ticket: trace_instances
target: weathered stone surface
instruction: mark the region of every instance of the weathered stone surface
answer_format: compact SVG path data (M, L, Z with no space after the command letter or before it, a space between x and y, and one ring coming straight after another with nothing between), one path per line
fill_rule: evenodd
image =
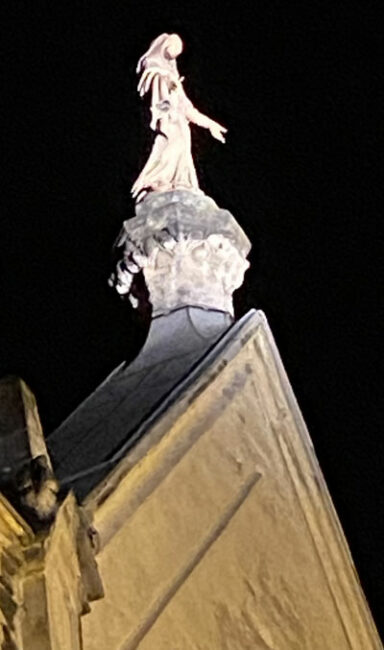
M0 483L7 481L12 471L31 458L41 455L47 456L47 451L34 396L24 381L17 377L10 376L0 380Z
M24 561L23 548L34 539L32 531L13 508L0 492L0 647L5 650L17 650L15 629L18 606L19 573Z
M17 377L10 376L0 380L0 489L16 509L31 526L35 529L49 525L53 520L57 507L58 483L54 477L41 426L35 398L33 394L24 381Z
M154 316L185 306L197 306L208 309L216 309L233 314L232 294L242 283L245 271L249 265L246 259L250 249L250 242L230 212L219 208L212 199L203 194L190 191L175 190L168 192L151 192L146 199L136 206L136 216L124 222L116 247L123 247L123 259L119 262L113 281L119 293L134 296L134 278L137 273L143 272Z
M48 439L49 449L53 459L57 475L64 486L72 486L79 498L84 498L110 471L118 462L127 450L148 427L147 419L155 416L155 412L166 408L170 399L177 399L173 394L184 378L188 379L191 370L232 324L231 316L224 312L209 311L198 308L184 308L153 319L145 345L136 359L130 365L122 364L90 395Z
M29 519L32 513L38 517L49 515L56 509L56 497L57 483L54 479L46 449L34 396L22 380L11 377L0 382L0 457L4 471L2 488L7 494L0 493L0 648L4 650L81 650L81 640L79 618L85 611L89 611L89 602L103 595L89 535L89 522L87 516L77 505L73 494L69 494L58 510L56 521L50 529L51 517L44 527L35 527L35 518ZM20 478L20 485L15 481Z
M134 650L259 650L378 650L382 647L357 580L349 552L329 496L306 429L263 315L252 313L203 370L137 444L109 477L89 496L87 505L94 513L94 523L99 533L101 548L98 561L106 594L82 620L85 650Z
M88 519L77 505L73 494L69 494L60 508L55 522L49 533L35 535L7 500L0 493L0 647L4 650L80 650L82 646L80 626L80 616L90 609L89 602L102 596L103 592L90 540Z
M102 597L103 591L86 527L74 497L71 493L61 507L50 535L45 544L44 575L46 586L46 594L50 640L52 650L81 650L82 644L80 629L80 617L90 610L89 601Z
M307 432L263 314L251 312L227 332L180 384L176 398L147 423L146 433L89 495L85 505L88 517L79 509L72 494L66 498L49 533L35 536L8 503L0 497L0 642L5 650L154 650L275 650L378 650L382 647L369 612ZM89 601L102 596L103 590L95 562L88 520L92 517L98 540L98 562L105 595L89 609ZM154 337L145 359L162 363Z

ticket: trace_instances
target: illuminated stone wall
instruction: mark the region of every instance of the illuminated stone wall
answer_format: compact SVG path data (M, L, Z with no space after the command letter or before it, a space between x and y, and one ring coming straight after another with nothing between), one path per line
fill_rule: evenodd
M301 416L263 316L254 312L235 336L177 402L158 421L116 469L90 496L85 506L94 513L94 524L101 538L98 562L106 597L93 604L91 613L82 618L84 650L259 650L273 649L286 650L366 650L382 648L357 579L349 552Z
M89 601L102 596L102 589L87 532L87 524L72 494L68 495L59 510L53 527L48 531L35 534L0 493L0 650L80 650L82 646L80 618L89 608Z

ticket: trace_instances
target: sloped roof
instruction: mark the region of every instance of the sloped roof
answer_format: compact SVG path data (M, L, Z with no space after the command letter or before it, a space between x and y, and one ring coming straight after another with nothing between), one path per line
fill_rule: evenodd
M151 423L173 403L241 332L248 320L259 319L258 312L252 310L236 323L232 324L230 316L226 313L192 307L188 307L154 319L146 343L137 358L129 365L123 363L52 433L47 442L55 472L63 487L72 487L80 499L84 498L112 469L147 430Z

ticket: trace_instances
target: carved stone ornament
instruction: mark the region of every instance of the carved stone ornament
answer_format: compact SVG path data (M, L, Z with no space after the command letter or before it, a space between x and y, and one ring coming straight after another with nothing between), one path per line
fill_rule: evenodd
M134 307L138 305L135 296L135 278L142 270L149 293L149 300L153 307L152 315L157 316L185 306L195 306L227 312L233 314L232 293L242 284L245 271L249 265L246 257L250 249L250 242L230 212L219 208L211 198L199 192L176 190L168 192L151 192L143 201L136 205L136 216L124 222L123 227L116 244L117 249L122 249L122 256L110 281L120 295L128 295Z

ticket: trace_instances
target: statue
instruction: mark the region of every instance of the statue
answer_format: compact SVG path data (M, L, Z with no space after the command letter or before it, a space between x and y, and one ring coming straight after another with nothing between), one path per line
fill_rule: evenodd
M191 152L191 136L189 124L191 122L203 128L209 129L213 137L224 143L227 129L198 111L186 95L177 69L176 60L183 50L182 39L176 34L164 33L154 40L147 51L140 59L137 66L137 73L141 74L138 90L141 97L151 90L151 117L150 128L157 133L152 150L144 167L134 184L131 191L134 198L139 201L150 191L168 191L177 189L200 190Z
M140 76L138 87L140 97L151 94L151 116L150 127L156 134L149 158L132 188L132 194L136 200L135 215L125 221L115 245L117 263L108 283L120 294L128 298L134 308L146 309L151 304L152 317L162 316L185 307L225 313L231 319L233 315L232 293L242 284L244 273L249 264L246 258L250 249L250 242L232 215L226 210L220 209L217 204L200 189L192 156L190 122L209 130L213 137L224 143L226 128L198 111L186 95L175 61L183 49L182 39L176 34L163 33L156 38L138 62L137 71Z

